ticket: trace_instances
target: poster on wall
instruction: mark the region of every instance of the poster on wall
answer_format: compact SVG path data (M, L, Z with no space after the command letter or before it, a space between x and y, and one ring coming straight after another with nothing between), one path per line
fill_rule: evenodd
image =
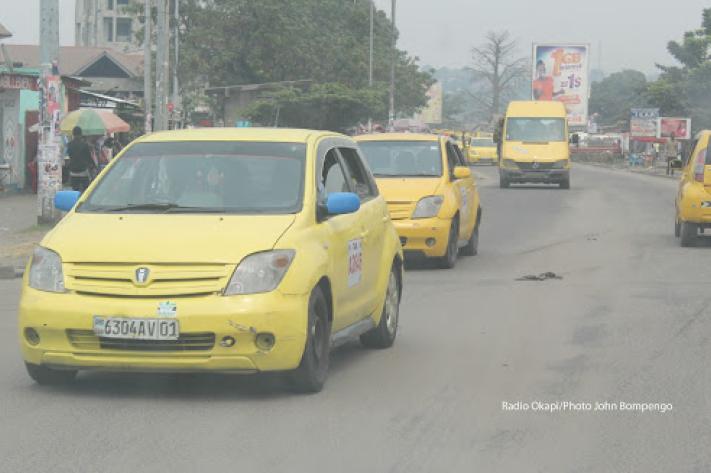
M588 123L588 103L590 86L589 79L589 46L585 44L533 44L532 98L536 100L551 101L561 101L567 108L569 125L575 127L585 127Z
M632 108L630 115L630 136L638 138L655 138L658 136L659 116L660 112L658 108Z
M669 138L672 136L679 140L687 140L691 139L691 118L678 118L662 117L659 118L658 133L658 138Z

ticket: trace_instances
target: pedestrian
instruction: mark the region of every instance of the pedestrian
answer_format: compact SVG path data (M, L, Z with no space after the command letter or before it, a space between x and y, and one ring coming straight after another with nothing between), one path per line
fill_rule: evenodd
M73 138L69 143L67 147L67 153L70 159L69 167L70 175L70 183L73 189L80 192L85 191L91 180L91 173L95 170L96 165L91 155L91 150L84 136L80 127L76 126L72 132Z
M665 143L665 155L667 163L666 174L673 176L674 174L674 169L671 163L678 158L678 144L674 133L671 133L670 139Z

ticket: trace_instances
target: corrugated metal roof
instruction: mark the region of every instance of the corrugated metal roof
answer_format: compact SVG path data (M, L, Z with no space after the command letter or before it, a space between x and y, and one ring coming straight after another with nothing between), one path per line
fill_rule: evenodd
M143 54L128 54L117 51L110 48L90 47L64 46L59 48L59 67L61 75L81 76L82 71L104 56L108 57L123 69L131 76L141 76L143 68ZM22 63L23 67L40 67L40 50L38 45L5 44L5 48L14 63Z

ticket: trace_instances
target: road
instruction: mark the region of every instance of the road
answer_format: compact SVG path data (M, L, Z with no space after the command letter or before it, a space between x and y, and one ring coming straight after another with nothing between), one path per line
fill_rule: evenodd
M414 268L407 272L399 338L391 351L369 351L351 343L333 353L331 375L323 393L310 396L292 395L273 377L163 376L86 373L71 387L51 388L34 385L24 373L15 340L19 281L0 281L0 470L4 472L191 472L198 471L319 472L705 472L711 471L711 308L711 247L681 249L673 236L673 199L676 183L669 180L577 165L570 191L541 188L499 189L494 168L478 168L484 211L479 257L461 259L454 271ZM621 411L527 412L502 410L502 402L670 402L674 408L666 413ZM564 279L543 281L515 281L521 276L553 271Z

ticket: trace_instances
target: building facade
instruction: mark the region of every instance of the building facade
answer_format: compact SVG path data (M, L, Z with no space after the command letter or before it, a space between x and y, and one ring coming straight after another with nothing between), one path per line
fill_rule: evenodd
M139 26L137 17L128 10L135 0L76 0L75 7L75 46L108 47L121 51L131 51L139 49L135 42L135 33Z

